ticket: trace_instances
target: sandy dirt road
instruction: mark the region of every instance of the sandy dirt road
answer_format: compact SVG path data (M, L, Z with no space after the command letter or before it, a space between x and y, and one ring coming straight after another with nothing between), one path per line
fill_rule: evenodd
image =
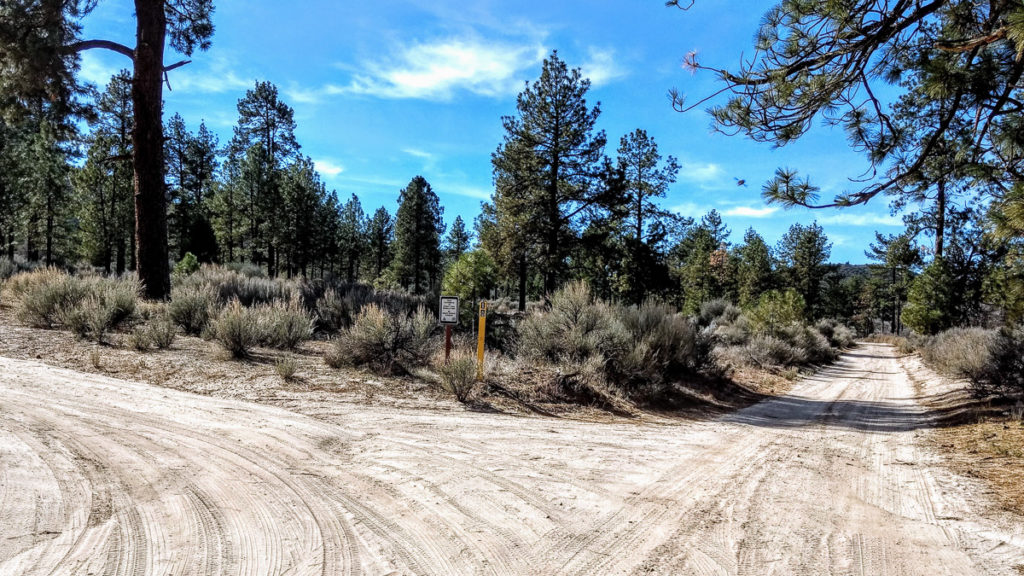
M653 421L606 424L470 412L454 407L406 411L344 404L310 417L291 410L201 396L0 357L0 574L729 574L866 575L1013 574L1024 561L1024 525L987 505L978 485L945 471L920 440L932 421L916 401L908 374L920 370L882 345L862 345L832 367L800 382L790 394L708 422Z

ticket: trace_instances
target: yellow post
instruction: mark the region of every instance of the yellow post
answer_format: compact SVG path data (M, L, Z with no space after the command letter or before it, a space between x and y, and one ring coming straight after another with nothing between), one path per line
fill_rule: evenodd
M481 301L479 308L478 342L477 355L478 364L476 378L477 381L483 381L484 369L484 351L485 333L486 313L487 305L486 301Z

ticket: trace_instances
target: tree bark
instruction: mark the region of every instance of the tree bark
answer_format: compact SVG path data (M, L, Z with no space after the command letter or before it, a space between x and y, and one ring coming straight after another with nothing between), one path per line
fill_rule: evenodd
M937 188L937 195L936 208L937 212L936 219L935 254L935 258L940 259L943 257L944 249L944 240L946 203L945 180L939 180Z
M527 265L525 252L520 257L518 275L519 287L519 298L518 307L520 312L525 312L526 308L526 294L527 272Z
M137 28L137 42L134 54L134 79L132 90L135 119L133 137L134 153L133 157L136 219L135 230L138 276L148 299L165 300L170 291L163 147L162 102L163 60L167 25L163 0L135 0Z

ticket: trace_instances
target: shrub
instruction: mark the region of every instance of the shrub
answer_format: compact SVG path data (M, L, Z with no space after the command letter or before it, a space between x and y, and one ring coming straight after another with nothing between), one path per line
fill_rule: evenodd
M938 371L951 377L967 379L981 391L988 391L990 383L997 378L997 349L1002 344L999 332L980 328L953 328L938 334L920 349L923 360Z
M804 324L791 324L779 330L778 337L800 352L803 360L795 364L819 364L833 361L839 353L830 346L829 340L815 329ZM782 364L788 366L792 364Z
M351 310L348 306L346 299L340 296L336 290L328 290L316 301L315 308L317 322L316 323L318 329L325 332L332 333L336 333L345 328L351 323Z
M699 321L702 326L707 326L713 324L732 324L741 314L741 310L727 300L719 298L714 300L708 301L701 305L699 315Z
M183 329L186 334L193 335L199 335L205 330L215 312L217 305L217 296L212 287L201 285L175 287L171 293L171 300L168 305L167 312L171 320Z
M147 330L151 344L159 349L166 349L171 346L176 336L176 324L169 318L161 317L151 321Z
M821 319L815 325L815 329L828 340L830 346L840 349L848 348L853 345L856 339L856 334L853 329L833 319Z
M4 282L18 272L18 268L15 262L5 257L0 257L0 283Z
M750 364L764 368L793 366L802 364L807 361L807 356L804 351L777 337L765 334L757 334L742 348L745 361Z
M612 368L620 372L620 378L635 383L660 383L677 377L684 372L694 372L704 367L708 355L698 353L698 331L692 322L666 305L648 302L638 307L620 308L617 313L630 339L622 355L612 358Z
M425 363L429 341L436 324L422 306L412 315L390 312L380 305L370 303L358 313L350 327L339 334L334 346L324 358L332 367L349 366L365 366L378 373L387 374L398 374Z
M174 275L179 276L187 276L197 272L200 268L199 262L196 256L190 252L186 252L185 254L179 262L175 264L173 271Z
M51 328L58 325L68 328L80 337L101 341L106 332L117 328L133 317L138 306L140 287L137 281L131 278L86 278L73 276L55 269L49 268L42 270L20 275L11 280L11 291L18 299L17 314L20 320L36 327Z
M714 330L702 331L690 320L666 305L653 302L631 307L611 306L593 298L585 284L573 283L551 296L550 311L535 311L520 323L520 354L527 358L566 365L566 370L576 375L569 379L578 384L582 373L587 372L588 389L600 389L593 377L599 373L602 381L629 391L655 397L665 391L667 385L684 374L692 374L707 368L714 339ZM725 311L729 306L722 306L720 311Z
M738 315L732 322L720 324L714 327L714 334L717 340L723 344L728 345L741 345L747 343L754 329L749 319L746 315Z
M146 326L136 326L130 334L129 341L133 348L139 351L145 351L149 350L152 344L149 331Z
M300 343L312 337L313 331L313 325L312 320L301 306L296 298L286 303L277 301L270 305L256 308L261 319L262 332L260 336L260 343L279 349L293 349Z
M471 351L460 348L452 349L449 361L445 364L442 353L438 359L436 369L440 377L442 388L455 396L458 401L464 403L470 399L476 388L476 357Z
M286 381L291 381L294 377L297 371L297 361L293 358L285 357L278 359L275 363L275 371Z
M16 314L21 321L38 328L51 328L59 324L62 317L66 317L91 291L84 280L70 275L53 267L14 276L9 282L9 289L18 300Z
M527 317L520 325L519 352L529 357L556 362L569 362L578 364L593 356L619 352L627 346L625 331L609 306L593 299L588 286L582 282L573 282L551 296L551 309L545 312L535 312Z
M238 300L232 300L220 313L212 325L214 338L229 352L236 358L248 356L250 349L260 343L262 336L262 332L258 311L243 307Z

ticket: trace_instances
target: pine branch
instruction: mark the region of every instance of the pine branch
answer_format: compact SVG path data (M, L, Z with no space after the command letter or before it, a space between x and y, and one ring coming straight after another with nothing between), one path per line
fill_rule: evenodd
M107 40L95 40L86 40L73 43L64 47L63 52L70 54L92 49L104 49L116 52L134 60L135 55L134 50L122 44Z

